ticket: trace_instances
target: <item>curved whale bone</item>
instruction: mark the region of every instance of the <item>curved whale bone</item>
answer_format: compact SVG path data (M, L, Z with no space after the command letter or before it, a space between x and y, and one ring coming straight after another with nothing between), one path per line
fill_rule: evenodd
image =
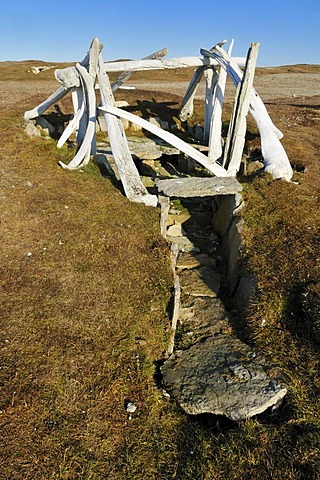
M79 126L80 121L85 111L85 106L84 101L82 101L79 108L73 118L69 123L59 139L57 145L58 148L61 148L69 138L70 136Z
M282 145L279 140L284 135L275 126L270 118L265 106L254 88L252 86L250 101L250 111L258 127L260 133L262 154L264 159L265 171L269 172L274 179L283 178L288 181L292 178L293 172L287 155ZM216 59L226 70L236 87L242 81L243 75L242 71L223 49L217 45L214 53L201 48L201 54Z
M72 89L72 100L74 111L75 116L80 108L81 109L83 104L84 111L75 130L76 130L76 142L79 147L84 139L88 122L88 112L82 87Z
M181 121L185 121L192 117L194 109L194 100L197 89L200 82L204 73L205 67L201 66L196 69L186 91L180 106L179 118Z
M80 76L83 92L84 102L87 101L88 109L88 121L85 135L82 143L77 153L71 162L67 165L60 161L59 163L64 169L73 170L81 168L87 165L90 158L91 146L94 139L96 118L96 100L94 88L94 78L87 72L86 68L77 63L76 68Z

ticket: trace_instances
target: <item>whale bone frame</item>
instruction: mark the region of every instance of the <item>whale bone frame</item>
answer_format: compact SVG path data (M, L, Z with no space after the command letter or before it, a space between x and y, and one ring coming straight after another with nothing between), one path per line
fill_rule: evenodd
M34 109L25 113L25 120L32 120L37 118L52 105L71 92L74 109L74 116L58 141L59 148L65 143L72 133L76 132L78 150L75 156L68 165L60 162L61 167L70 170L81 169L88 164L91 155L96 153L95 125L98 109L104 114L112 151L126 195L130 200L152 206L157 206L157 196L149 194L142 182L131 155L120 117L125 118L149 131L188 155L208 170L211 174L222 177L234 176L239 169L242 156L229 170L225 164L221 165L221 150L216 146L221 138L221 113L226 73L230 76L236 87L245 81L246 69L243 73L240 67L247 60L243 57L231 58L231 48L226 52L222 47L225 41L219 43L209 50L200 49L201 57L186 57L167 59L162 58L167 54L167 49L160 50L142 59L122 62L104 62L101 53L103 47L97 38L94 37L88 53L82 62L73 67L55 70L55 77L62 84L52 95ZM113 94L136 71L146 70L184 68L192 66L197 68L181 105L180 115L188 117L192 114L192 104L196 88L203 74L207 77L207 94L209 102L206 114L206 139L209 144L209 152L207 156L172 134L137 116L115 107ZM279 140L282 134L273 124L262 101L252 86L247 92L249 96L248 107L259 128L265 168L275 178L283 178L289 181L292 176L292 170L285 152ZM108 75L110 71L122 72L111 86ZM96 104L95 86L96 81L100 90L101 104L98 108ZM220 75L215 71L220 66ZM246 119L241 118L242 125Z

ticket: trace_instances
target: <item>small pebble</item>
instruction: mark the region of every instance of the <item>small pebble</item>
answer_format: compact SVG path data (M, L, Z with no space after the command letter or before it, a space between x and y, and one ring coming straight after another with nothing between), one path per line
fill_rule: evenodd
M127 405L126 409L127 413L134 413L136 411L137 407L133 402L129 402Z

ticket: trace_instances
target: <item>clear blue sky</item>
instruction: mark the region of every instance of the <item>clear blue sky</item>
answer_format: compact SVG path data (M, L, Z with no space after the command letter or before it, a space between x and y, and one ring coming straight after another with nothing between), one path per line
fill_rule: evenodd
M105 60L121 58L140 58L163 47L168 47L170 57L194 55L198 55L200 47L209 48L220 40L235 38L234 56L244 56L251 42L259 41L261 45L258 62L260 66L302 63L320 63L320 0L314 0L229 0L225 1L203 0L152 0L148 1L120 0L53 0L3 0L0 7L0 61L35 59L50 61L80 61L86 53L93 37L97 36L104 45L103 55Z

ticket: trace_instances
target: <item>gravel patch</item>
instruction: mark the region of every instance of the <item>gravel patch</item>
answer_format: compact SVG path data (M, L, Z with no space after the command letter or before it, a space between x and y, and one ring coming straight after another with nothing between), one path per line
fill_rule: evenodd
M254 81L254 85L257 91L263 100L270 100L278 98L299 97L304 97L320 95L320 74L316 73L309 74L299 73L283 73L279 74L268 74L257 76ZM151 84L147 81L134 81L134 75L128 84L149 91L168 91L179 96L183 96L188 86L188 81L173 82L161 82L161 72L159 72L159 81ZM226 93L226 101L230 101L234 98L235 90L233 86L228 81ZM205 90L205 84L203 80L200 84L196 94L196 98L200 99L204 98Z

